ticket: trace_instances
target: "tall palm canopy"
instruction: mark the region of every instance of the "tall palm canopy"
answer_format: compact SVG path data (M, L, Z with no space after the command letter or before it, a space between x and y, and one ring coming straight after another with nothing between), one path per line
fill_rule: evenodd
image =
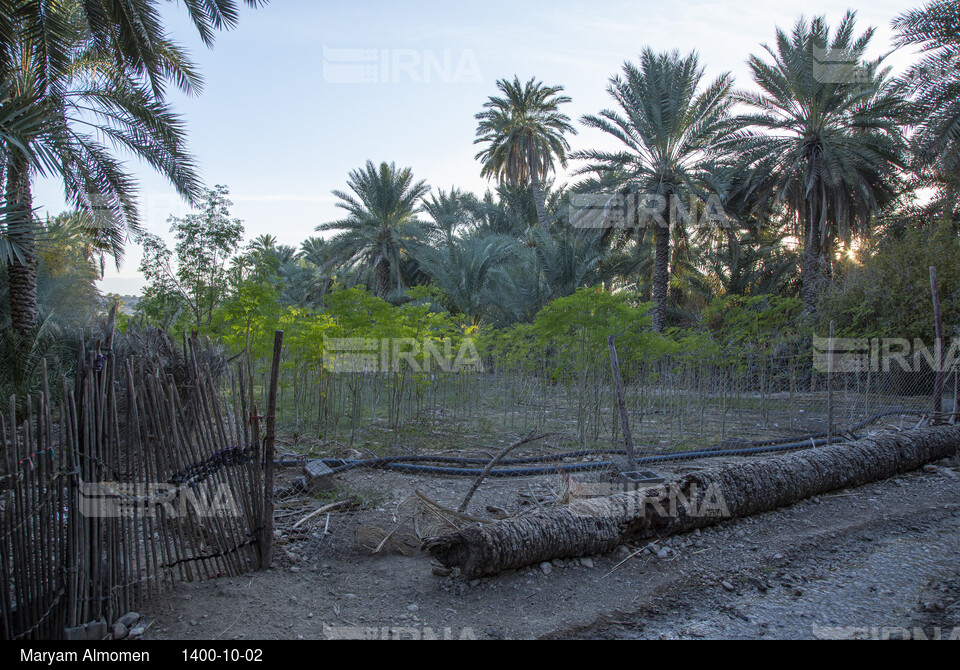
M5 181L4 228L14 254L7 258L12 327L22 335L31 332L37 321L35 246L37 225L32 212L31 174L59 178L72 205L92 218L91 230L108 243L119 264L127 231L137 231L140 220L135 201L136 185L113 149L137 156L163 175L190 202L201 190L193 162L185 147L185 131L181 121L150 87L117 66L116 58L98 48L86 28L77 2L49 3L44 19L74 39L57 43L58 59L45 57L50 45L42 33L6 16L4 29L13 27L13 33L1 35L0 50L5 71L0 118L26 110L27 123L18 123L15 131L0 133L0 175ZM176 60L164 60L165 71L172 76L186 75Z
M512 186L529 186L533 189L540 226L547 227L547 221L542 190L543 183L553 171L557 161L565 168L570 145L564 134L577 134L568 116L559 111L560 105L571 102L570 98L562 94L563 86L547 86L533 78L523 85L517 76L513 81L499 80L496 84L502 95L491 97L476 118L479 122L475 144L486 144L485 148L475 157L483 163L481 175Z
M620 109L603 111L597 116L585 116L582 120L586 126L598 129L618 139L625 146L618 152L591 150L579 152L573 157L589 162L577 172L595 176L581 187L588 190L625 191L648 200L643 205L652 208L650 197L660 197L667 206L674 197L687 204L691 197L702 198L712 193L710 159L716 156L729 130L732 76L725 73L705 87L700 87L705 73L695 52L683 57L678 52L654 53L649 47L641 55L639 65L625 63L622 73L611 80L607 90ZM660 332L665 326L670 268L670 241L669 218L665 213L655 224L655 253L652 288L652 315L654 328Z
M751 55L748 63L760 93L738 92L736 99L754 110L738 119L742 130L732 142L742 154L744 168L759 176L754 183L754 201L758 209L782 206L793 219L797 235L804 241L803 274L803 297L807 313L815 313L821 279L831 265L837 239L849 240L852 234L868 232L873 215L898 193L900 171L904 166L904 142L901 126L905 111L904 102L889 79L889 70L882 68L882 60L867 61L864 57L874 30L855 36L855 14L849 11L833 34L823 17L799 21L790 35L778 29L775 45L764 47L772 63ZM857 69L824 67L840 58Z
M339 201L336 206L347 211L347 218L317 226L318 231L341 231L327 243L327 253L331 263L362 264L375 274L377 295L384 297L394 288L400 288L400 266L410 246L429 237L434 228L416 218L421 209L421 201L430 190L423 181L415 182L411 168L398 169L394 163L382 162L378 168L369 160L364 168L351 172L347 183L351 192L333 191Z
M44 45L35 54L37 69L51 79L53 72L66 66L78 23L100 55L112 55L116 66L134 78L145 77L156 95L162 95L167 82L172 81L180 88L189 92L198 88L199 79L183 50L166 35L160 14L161 0L0 0L0 43L12 45L25 31L28 38ZM239 3L235 0L184 0L184 5L203 42L212 47L215 31L235 28L239 18ZM6 76L17 64L5 53L0 56L0 74ZM267 4L268 0L242 0L247 6L257 7ZM73 15L69 21L64 19L65 9Z
M907 71L903 80L914 97L916 129L913 138L920 167L931 166L944 176L953 175L956 182L960 170L960 7L955 0L935 0L924 7L903 14L894 21L894 27L898 32L898 45L903 46L920 46L924 56Z

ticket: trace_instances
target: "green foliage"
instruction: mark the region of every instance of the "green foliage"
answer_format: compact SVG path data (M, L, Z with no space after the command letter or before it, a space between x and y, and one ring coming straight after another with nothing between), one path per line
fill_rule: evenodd
M276 287L269 283L250 280L242 282L216 312L213 322L213 330L219 334L230 349L237 352L245 351L255 359L268 355L271 350L273 334L279 321L281 310Z
M76 356L73 333L65 333L48 318L32 333L22 334L7 326L0 327L0 396L3 400L4 411L9 407L9 399L16 394L18 417L26 417L27 398L35 398L42 390L42 370L45 360L47 367L47 377L55 400L59 396L60 386L57 382L61 374L68 372Z
M169 221L176 240L175 250L176 262L172 261L174 254L158 236L144 233L140 238L144 251L139 270L150 283L141 302L141 311L155 319L176 319L184 312L189 319L189 325L198 330L211 326L215 311L227 295L229 274L227 265L238 249L243 233L243 222L230 217L229 209L232 204L227 197L229 193L227 187L218 185L213 190L205 190L203 199L196 212L181 218L171 217Z
M415 255L422 269L441 289L457 312L462 313L470 324L477 325L485 314L485 300L491 272L504 263L512 255L511 240L503 236L484 236L452 240L438 248L426 246L418 249Z
M824 298L819 327L821 333L826 332L830 321L836 321L838 335L852 337L887 337L932 340L934 335L934 321L929 269L932 265L937 268L944 322L955 329L960 321L960 242L948 221L926 228L907 228L902 238L879 240L859 253L860 262L848 262L841 277Z
M553 301L538 314L533 324L520 324L487 334L481 339L484 352L500 366L506 367L516 365L534 370L542 365L556 381L574 382L587 371L599 372L609 368L608 336L617 336L618 357L625 366L650 359L671 349L670 343L652 332L648 313L650 305L639 302L634 295L626 293L613 294L598 288L578 290L575 294Z
M788 353L788 347L798 345L810 336L810 330L802 316L803 304L800 299L769 295L754 296L732 296L714 300L705 311L703 322L721 347L724 354L736 360L746 355L770 356L779 353Z

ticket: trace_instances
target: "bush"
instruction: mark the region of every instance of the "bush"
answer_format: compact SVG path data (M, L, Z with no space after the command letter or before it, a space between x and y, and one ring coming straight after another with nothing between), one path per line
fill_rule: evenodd
M937 267L944 323L957 334L960 323L960 239L955 235L948 221L936 225L920 228L908 228L900 238L885 238L859 253L860 261L851 261L844 267L841 278L827 293L821 306L818 330L823 333L828 332L830 321L836 321L837 336L919 339L929 343L934 340L934 320L929 270L932 265Z

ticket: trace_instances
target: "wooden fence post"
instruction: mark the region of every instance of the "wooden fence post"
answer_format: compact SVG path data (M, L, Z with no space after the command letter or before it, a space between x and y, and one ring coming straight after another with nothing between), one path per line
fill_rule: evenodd
M266 420L266 431L264 445L265 470L264 475L264 510L263 527L261 547L261 567L266 570L272 567L274 544L274 478L277 396L280 364L283 344L283 331L276 331L269 390Z
M608 339L614 384L618 409L621 419L628 460L627 472L635 471L637 467L637 462L625 400L625 395L617 353L615 343L617 338L611 335Z

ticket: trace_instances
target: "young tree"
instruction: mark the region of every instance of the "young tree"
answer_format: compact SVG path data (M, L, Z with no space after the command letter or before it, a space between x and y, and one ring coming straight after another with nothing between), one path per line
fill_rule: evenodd
M180 218L172 217L168 220L176 240L175 251L177 263L173 263L174 254L158 236L147 234L140 236L145 252L139 269L150 283L143 300L143 308L154 316L170 316L180 309L187 309L195 328L199 330L210 326L215 309L225 299L229 285L229 264L239 247L244 229L241 220L230 217L229 189L218 184L214 189L206 191L195 213Z

